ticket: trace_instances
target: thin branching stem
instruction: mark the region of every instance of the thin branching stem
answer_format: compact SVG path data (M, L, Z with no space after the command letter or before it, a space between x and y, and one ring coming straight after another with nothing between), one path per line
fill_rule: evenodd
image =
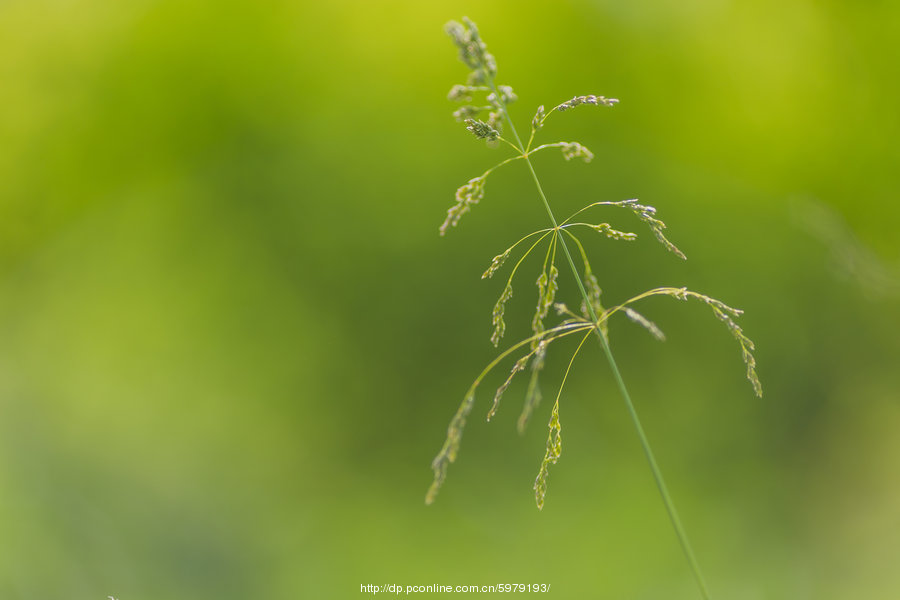
M561 230L567 230L568 228L580 226L587 227L596 230L598 229L598 225L584 222L577 222L573 223L567 223L559 226Z
M565 226L561 226L560 229L570 237L578 247L580 254L582 258L584 267L586 270L590 270L590 266L586 251L583 245L577 236L576 236L565 228Z
M508 248L508 252L512 250L521 243L530 238L536 235L549 233L553 231L552 227L543 229L537 230L523 237L516 242Z
M487 365L475 380L468 391L473 392L481 382L487 374L503 360L520 348L532 342L546 338L548 344L558 339L580 331L589 330L594 328L593 324L585 322L572 322L549 329L518 342L496 357L492 362Z
M544 115L539 122L537 128L533 127L529 139L526 149L525 153L529 154L541 148L542 147L537 148L534 150L530 150L532 144L535 136L537 132L543 125L543 124L550 115L558 109L558 105ZM500 108L505 113L505 105ZM518 137L517 133L516 135L517 139ZM552 145L546 145L548 147Z
M638 436L664 504L683 550L696 578L704 599L709 600L709 595L704 578L676 509L655 458L620 371L608 343L599 326L600 321L594 309L564 238L558 237L562 247L594 325L594 331L609 364ZM539 179L527 153L523 152L524 158L543 204L554 230L559 231L559 226ZM518 145L524 147L504 104L500 101L500 109ZM501 97L492 78L488 82L496 97Z
M529 157L530 156L542 150L549 148L562 147L566 145L566 142L557 142L553 143L544 144L533 149L528 150L526 153Z
M513 278L519 267L522 263L527 257L545 238L553 232L553 229L543 230L544 234L522 255L513 268L511 272L507 283L511 285Z
M497 169L511 162L518 160L523 160L524 156L520 154L509 158L495 165L483 173L481 177L485 177ZM518 148L515 149L518 151Z
M614 201L599 201L588 205L577 211L563 221L561 225L566 225L576 216L587 210L596 206L606 205L607 206L620 206L622 202Z
M509 145L524 157L524 152L521 147L506 139L501 136L498 136L497 139Z

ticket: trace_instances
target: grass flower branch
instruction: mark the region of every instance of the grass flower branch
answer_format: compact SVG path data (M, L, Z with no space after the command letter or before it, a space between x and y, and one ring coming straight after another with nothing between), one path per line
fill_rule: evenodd
M470 387L449 426L445 442L432 463L434 478L426 496L426 503L432 503L445 480L449 464L456 460L465 423L474 405L476 389L497 365L523 351L494 395L487 417L489 421L497 414L502 397L517 374L530 369L523 407L516 424L521 433L541 402L539 379L551 343L577 333L584 333L568 363L551 412L546 450L534 484L535 502L541 510L546 500L550 465L557 465L562 453L562 431L559 402L577 356L590 336L597 338L633 424L674 529L699 586L703 598L709 598L704 579L609 344L608 320L620 313L661 341L666 340L661 328L630 305L653 296L667 296L682 300L695 299L707 305L738 342L748 378L756 395L762 396L762 388L756 369L753 344L734 320L743 313L707 295L679 287L658 287L605 310L601 302L602 291L583 244L576 232L589 229L615 241L633 241L638 235L617 228L608 222L574 221L588 210L603 206L627 209L648 227L659 243L681 260L687 257L665 236L666 224L656 216L656 208L632 200L592 202L560 223L555 216L530 157L540 151L558 147L566 161L578 158L590 163L594 155L579 142L553 142L531 147L550 114L564 112L581 105L613 107L620 101L600 95L579 95L548 110L539 105L532 119L528 144L523 144L507 109L518 98L510 86L496 84L497 64L484 43L474 23L465 18L462 23L451 22L445 27L470 71L466 84L453 85L448 96L450 100L470 103L483 94L485 100L462 106L453 114L475 137L495 146L503 142L517 153L457 189L455 202L440 229L441 236L459 223L461 217L484 198L485 180L493 170L517 160L524 160L551 226L527 234L495 257L481 278L492 278L521 245L528 245L514 265L492 313L492 344L498 346L506 331L505 314L507 302L513 297L513 280L524 260L542 244L546 244L541 271L536 281L537 297L531 323L532 335L505 350L481 372ZM573 276L580 299L581 315L556 300L560 290L557 261L560 251ZM556 326L545 326L553 307L558 317L568 317ZM580 271L567 244L574 243L582 263ZM502 137L507 126L511 138Z

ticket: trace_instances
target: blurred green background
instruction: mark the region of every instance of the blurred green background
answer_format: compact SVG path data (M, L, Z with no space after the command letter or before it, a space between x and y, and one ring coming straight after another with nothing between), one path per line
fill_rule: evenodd
M756 399L744 377L738 346L703 306L656 299L642 308L670 337L661 345L625 320L612 324L611 341L716 599L891 599L900 597L900 306L898 217L900 106L900 4L892 2L438 1L255 2L1 0L0 5L0 575L0 598L139 599L358 598L361 584L550 583L555 598L672 599L699 597L603 358L594 345L578 360L561 405L564 445L542 513L536 510L531 489L544 449L550 402L542 404L526 436L514 432L525 381L512 385L496 420L483 422L492 391L484 388L438 503L423 506L432 461L466 386L492 356L490 311L503 283L478 279L492 257L520 235L547 224L527 173L518 163L491 177L485 200L443 240L436 233L457 187L509 153L474 141L451 117L446 91L467 73L441 26L466 14L478 22L506 82L520 95L512 114L525 130L536 106L592 92L622 99L614 110L582 108L548 120L542 141L578 139L597 154L593 164L567 164L551 152L535 159L549 197L561 216L592 201L638 198L657 207L687 262L669 256L627 213L603 216L643 236L629 246L591 238L589 246L608 304L657 285L687 285L747 310L740 323L755 343L766 396ZM533 263L507 312L511 338L528 330ZM549 396L568 357L551 353L544 388ZM573 281L562 277L562 297L574 306Z

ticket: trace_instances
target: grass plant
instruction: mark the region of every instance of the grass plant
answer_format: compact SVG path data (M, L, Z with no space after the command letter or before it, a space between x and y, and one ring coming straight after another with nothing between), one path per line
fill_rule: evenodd
M682 260L687 257L665 236L666 224L657 217L655 208L633 199L593 202L561 221L557 219L530 158L535 154L557 148L566 162L577 158L589 163L594 155L578 141L559 141L535 146L535 141L550 116L582 106L613 107L620 101L597 95L578 95L547 110L539 105L532 119L530 135L524 144L511 119L508 108L517 98L511 86L497 84L497 65L472 21L464 18L463 23L451 22L445 26L469 72L466 83L452 86L447 98L463 104L453 115L471 134L495 147L510 149L514 154L464 184L456 191L455 200L439 230L442 236L458 225L462 217L484 198L486 181L495 170L520 160L526 167L551 226L526 234L492 259L482 278L487 279L499 274L509 261L513 263L499 298L493 309L491 342L498 347L506 332L505 307L513 295L513 284L526 257L543 249L543 265L536 281L536 304L531 323L533 334L505 349L481 371L469 388L448 427L447 438L432 464L434 479L426 495L426 504L433 503L446 477L448 466L457 459L464 426L475 404L476 392L489 373L505 361L514 361L506 378L496 391L486 417L489 421L497 412L502 397L517 373L530 372L523 407L517 424L521 433L541 401L539 379L549 347L558 340L573 336L579 341L568 363L552 407L545 453L533 486L537 507L542 510L547 495L550 467L562 457L561 396L577 356L590 337L597 338L640 441L654 479L677 536L699 586L703 598L709 598L705 581L610 347L607 323L618 314L641 326L660 341L666 339L660 328L634 307L649 296L666 296L685 301L692 300L705 304L738 342L747 376L757 397L763 392L756 370L753 344L735 320L743 313L712 297L681 287L656 287L606 309L601 301L602 291L580 236L590 231L624 243L638 238L636 233L623 230L593 217L605 208L618 209L643 223L666 250ZM575 311L559 300L559 263L568 268L575 279L580 306ZM548 324L552 311L559 322Z

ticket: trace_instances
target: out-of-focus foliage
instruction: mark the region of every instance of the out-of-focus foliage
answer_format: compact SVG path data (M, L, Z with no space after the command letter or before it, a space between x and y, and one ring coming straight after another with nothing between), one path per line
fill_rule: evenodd
M478 22L518 99L511 112L525 131L537 105L553 106L578 94L604 94L622 100L611 112L574 111L546 125L556 140L576 137L596 154L593 165L567 164L554 152L535 158L547 192L564 215L592 201L638 198L666 214L667 234L689 259L679 262L646 235L626 246L595 235L593 269L610 305L657 284L698 288L746 311L741 324L755 342L765 398L752 396L730 339L700 306L648 302L640 311L667 333L662 345L623 320L608 332L715 597L743 599L893 599L900 594L896 557L900 552L900 324L898 214L900 5L888 2L512 2L393 1L263 2L6 0L0 3L0 487L0 598L355 598L361 584L551 583L554 598L695 598L696 593L624 410L595 347L584 353L559 405L567 439L542 513L535 509L531 488L547 446L545 427L515 433L525 382L512 383L489 426L482 421L492 399L479 395L453 471L435 505L423 506L433 457L472 378L492 356L491 311L504 281L478 279L494 255L544 222L540 205L518 163L495 175L479 208L442 239L437 231L456 188L507 154L475 140L449 116L448 85L466 74L441 26L467 13ZM509 340L518 338L536 299L522 292L505 305ZM546 386L565 367L548 359ZM547 423L551 407L539 405L533 425Z

